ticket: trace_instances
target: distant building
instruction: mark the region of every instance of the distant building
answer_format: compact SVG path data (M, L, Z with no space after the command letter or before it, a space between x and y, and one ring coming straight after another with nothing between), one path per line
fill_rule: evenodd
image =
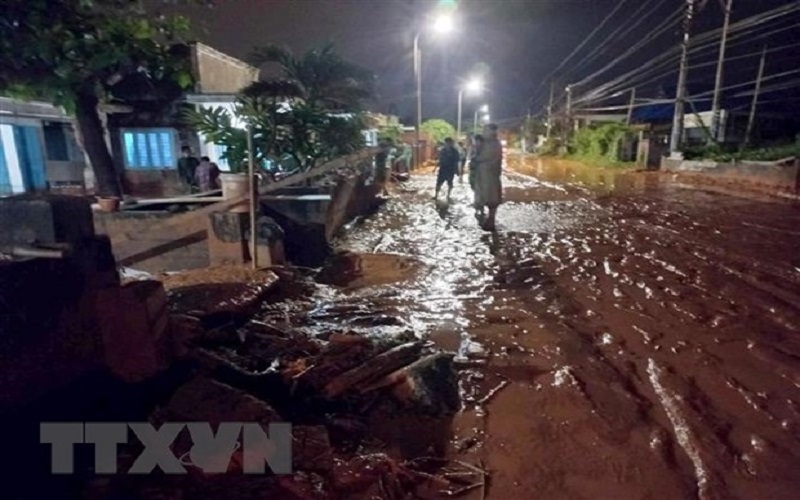
M401 136L403 128L397 116L371 112L366 112L364 118L366 127L363 132L365 140L365 144L370 147L374 147L378 145L378 140L385 135L393 135Z

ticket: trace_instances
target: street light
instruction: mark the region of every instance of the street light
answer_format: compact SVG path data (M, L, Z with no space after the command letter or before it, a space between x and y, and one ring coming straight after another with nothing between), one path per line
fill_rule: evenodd
M439 34L449 34L455 30L455 21L454 17L450 14L445 13L441 13L434 18L431 25L433 31Z
M459 86L458 99L457 122L457 130L456 141L460 140L461 136L462 108L463 94L465 90L469 93L474 94L480 93L483 89L483 82L479 77L474 77L469 80L460 87Z
M489 108L487 104L485 104L477 108L476 108L474 116L474 125L473 123L474 130L477 130L478 126L478 113L480 112L485 114L485 118L488 122L488 116Z
M415 156L414 164L417 168L420 164L421 131L422 113L422 86L421 63L421 52L419 44L419 40L422 33L418 31L414 37L413 46L413 67L416 86L416 92L417 108L416 113ZM455 20L451 13L442 12L433 19L432 19L430 27L433 32L440 35L445 35L451 32L455 29Z

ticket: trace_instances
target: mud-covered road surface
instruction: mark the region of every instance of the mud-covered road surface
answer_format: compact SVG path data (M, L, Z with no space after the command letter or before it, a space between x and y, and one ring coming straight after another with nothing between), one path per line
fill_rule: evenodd
M318 320L323 322L328 308L351 312L357 328L360 310L372 311L363 328L374 328L376 309L402 317L402 324L388 320L380 331L409 328L458 353L464 409L456 418L448 446L451 457L485 465L492 475L486 492L474 492L474 498L636 498L798 498L800 494L800 208L784 203L766 203L660 185L658 177L593 170L512 158L503 182L506 202L499 211L497 232L481 231L469 205L471 192L466 185L457 185L450 204L433 203L433 176L420 174L398 187L378 213L353 225L338 244L340 249L372 255L356 263L351 277L336 275L349 287L319 298Z

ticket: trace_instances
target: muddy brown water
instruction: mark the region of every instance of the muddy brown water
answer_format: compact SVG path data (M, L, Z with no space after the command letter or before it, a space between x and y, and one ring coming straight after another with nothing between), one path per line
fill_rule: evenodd
M310 307L310 317L316 324L348 312L353 328L376 334L415 333L459 354L464 410L454 419L449 454L454 458L482 464L492 473L487 498L799 498L800 490L800 208L786 203L765 203L663 185L657 176L601 170L514 158L504 178L505 198L494 234L480 230L469 206L471 193L467 185L457 185L450 203L433 203L433 177L421 174L399 187L378 213L353 225L338 242L338 248L362 254L390 254L399 258L371 257L364 266L351 265L352 285L342 290L341 282L322 287Z

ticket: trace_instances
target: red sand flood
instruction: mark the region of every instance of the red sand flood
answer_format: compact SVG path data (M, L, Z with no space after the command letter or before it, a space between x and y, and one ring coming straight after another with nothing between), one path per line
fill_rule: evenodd
M432 203L433 177L419 175L400 187L379 213L355 226L339 243L342 250L403 254L403 264L382 273L394 279L362 279L349 289L319 298L329 308L370 303L370 308L401 314L407 327L459 352L464 410L457 416L450 441L452 457L483 463L492 475L486 498L796 498L800 489L800 283L800 208L787 204L770 204L660 185L658 177L514 161L504 180L507 203L499 209L497 233L480 231L468 205L471 193L466 185L458 186L449 205ZM382 267L372 259L369 269Z

